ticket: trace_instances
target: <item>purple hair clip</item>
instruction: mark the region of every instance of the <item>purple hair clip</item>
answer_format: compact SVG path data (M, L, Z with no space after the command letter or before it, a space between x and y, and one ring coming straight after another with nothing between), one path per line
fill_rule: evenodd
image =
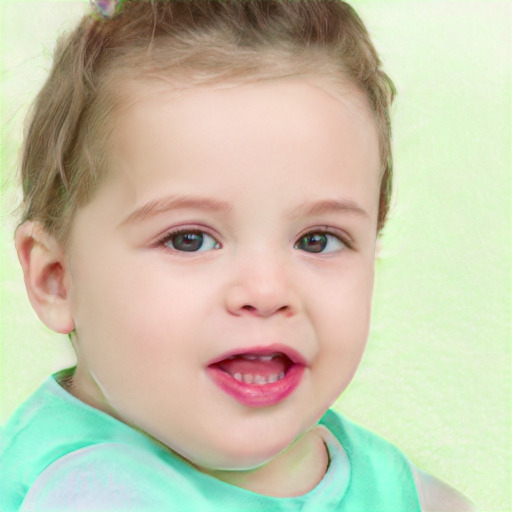
M103 20L111 20L117 13L121 4L121 0L90 0L90 4L93 11L97 16Z

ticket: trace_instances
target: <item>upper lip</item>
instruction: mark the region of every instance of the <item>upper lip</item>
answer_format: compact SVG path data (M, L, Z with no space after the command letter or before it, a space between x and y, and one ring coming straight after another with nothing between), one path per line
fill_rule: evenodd
M227 352L212 360L208 364L208 366L213 365L230 357L246 354L258 355L262 356L275 354L277 353L281 353L285 355L295 364L300 364L306 366L307 364L305 357L296 350L286 345L276 343L269 345L261 345L250 347L246 347L236 348Z

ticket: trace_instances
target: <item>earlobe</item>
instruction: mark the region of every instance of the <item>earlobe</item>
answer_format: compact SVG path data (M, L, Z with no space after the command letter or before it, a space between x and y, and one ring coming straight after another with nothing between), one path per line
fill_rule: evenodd
M69 333L75 328L71 313L69 273L64 251L54 236L47 233L39 222L27 221L18 228L15 235L15 243L20 263L22 267L28 296L32 306L40 319L49 328L60 333Z

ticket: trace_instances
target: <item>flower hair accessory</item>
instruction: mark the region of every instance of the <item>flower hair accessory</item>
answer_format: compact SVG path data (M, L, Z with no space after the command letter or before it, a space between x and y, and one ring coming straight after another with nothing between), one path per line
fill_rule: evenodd
M104 20L109 20L113 18L117 13L121 4L121 0L90 0L90 4L93 11L98 17Z

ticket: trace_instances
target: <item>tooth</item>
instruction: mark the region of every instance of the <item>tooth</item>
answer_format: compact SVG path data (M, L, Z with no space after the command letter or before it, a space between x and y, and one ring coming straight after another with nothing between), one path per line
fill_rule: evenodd
M240 356L240 357L247 360L254 360L269 361L276 357L276 354L266 355L260 355L248 354L244 354Z
M243 382L243 378L241 373L238 372L234 374L233 377L235 379L238 381Z
M285 373L286 372L281 372L278 376L278 380L282 379L283 377L284 379Z
M258 375L257 374L254 378L254 383L259 384L266 384L267 382L265 377Z
M243 377L244 382L248 384L254 383L253 382L254 378L252 374L244 374Z
M272 383L277 381L279 377L278 376L277 374L273 374L268 377L268 383Z

